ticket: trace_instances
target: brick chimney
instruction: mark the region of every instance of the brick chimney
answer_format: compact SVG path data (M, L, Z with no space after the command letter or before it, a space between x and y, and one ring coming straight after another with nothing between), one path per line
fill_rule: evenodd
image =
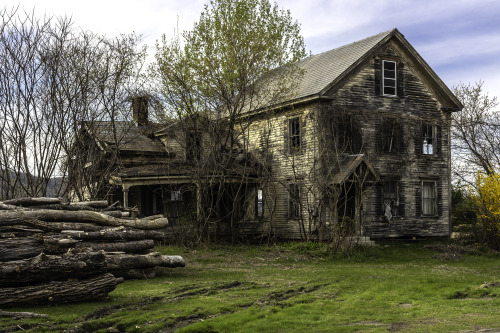
M133 118L134 122L135 121L137 126L144 126L148 124L148 98L145 96L136 96L132 98Z

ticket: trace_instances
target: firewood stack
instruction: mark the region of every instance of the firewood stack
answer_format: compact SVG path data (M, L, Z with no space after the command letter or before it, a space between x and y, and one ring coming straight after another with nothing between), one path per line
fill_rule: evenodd
M183 257L162 255L152 251L155 241L165 240L165 229L168 224L167 219L160 215L142 219L128 218L129 213L113 205L109 207L105 201L64 204L57 198L23 198L0 202L0 306L12 306L26 304L48 304L74 302L106 298L109 292L125 279L151 278L155 276L155 267L185 267Z

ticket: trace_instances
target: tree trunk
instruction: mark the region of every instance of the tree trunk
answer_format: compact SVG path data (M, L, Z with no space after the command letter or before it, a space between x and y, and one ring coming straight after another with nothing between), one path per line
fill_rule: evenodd
M107 206L109 206L107 201L103 200L104 201L89 201L71 202L70 204L71 206L88 207L94 208L97 209L104 209L109 207Z
M61 199L59 198L43 197L26 197L24 198L20 198L8 200L3 201L4 204L9 205L21 206L26 207L42 205L59 204L61 204Z
M160 229L168 226L168 218L160 218L153 220L129 219L125 219L115 218L102 213L90 211L71 211L49 210L41 209L43 210L25 211L0 211L0 226L2 221L25 220L40 220L48 222L65 222L69 221L76 222L86 222L95 223L99 225L112 226L118 227L121 226L147 230Z
M4 262L16 260L20 260L37 256L43 251L43 244L42 240L29 238L16 238L14 239L0 239L0 262Z
M75 281L55 281L34 286L0 288L0 306L40 305L47 304L53 304L72 303L84 301L104 299L108 297L108 293L114 290L117 284L123 282L123 279L116 278L111 274L107 273L102 275L85 280Z
M165 233L161 231L155 230L147 230L121 229L115 228L117 229L107 229L99 231L93 232L84 232L73 230L64 230L60 233L66 236L69 236L74 239L85 240L97 241L130 240L141 240L146 239L161 240L165 240Z
M154 241L151 239L142 240L125 242L102 243L90 242L81 242L76 245L76 249L89 248L93 251L98 251L113 252L138 253L143 253L154 248Z
M7 227L11 226L17 230L19 230L19 226L26 226L34 228L45 231L59 232L63 230L95 231L103 230L107 226L98 226L92 223L63 222L47 222L36 219L25 220L21 219L5 219L0 221L0 227Z
M117 276L118 277L122 277L127 280L132 279L151 279L155 277L156 276L155 269L153 268L149 268L147 269L133 269L121 271L113 271L113 275Z
M184 267L185 265L184 259L180 256L172 256L162 255L156 252L144 255L116 254L106 253L106 260L108 264L108 271L123 271L131 269L141 269L152 268L157 266L174 268L177 267Z
M86 278L105 273L107 265L104 252L83 252L75 254L69 253L62 256L41 254L33 258L6 262L0 266L0 286L17 286L25 284L36 284L42 282L56 281L71 278Z

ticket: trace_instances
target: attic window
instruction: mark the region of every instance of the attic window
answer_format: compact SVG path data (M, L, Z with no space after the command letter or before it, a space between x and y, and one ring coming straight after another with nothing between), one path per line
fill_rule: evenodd
M384 96L396 96L396 87L397 82L396 77L396 62L394 61L382 60L382 76L383 74L382 83L382 90Z

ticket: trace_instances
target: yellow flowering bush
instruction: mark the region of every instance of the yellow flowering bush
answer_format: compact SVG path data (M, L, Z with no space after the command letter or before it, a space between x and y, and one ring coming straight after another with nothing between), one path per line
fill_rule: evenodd
M494 249L500 249L500 173L495 172L491 172L488 174L482 172L478 172L476 180L476 194L472 196L477 212L478 224L481 240Z

